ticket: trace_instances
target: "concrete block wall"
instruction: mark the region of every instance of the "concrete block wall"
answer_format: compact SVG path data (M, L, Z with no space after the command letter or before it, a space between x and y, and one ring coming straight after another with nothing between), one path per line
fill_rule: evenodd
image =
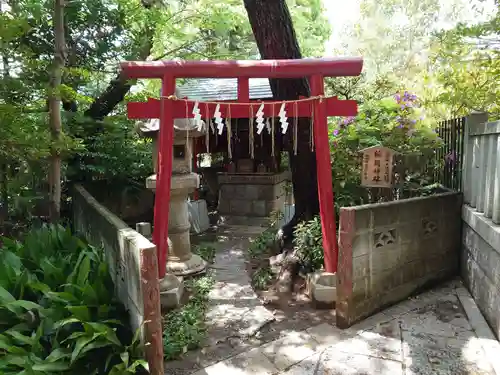
M231 216L243 216L266 217L270 215L273 211L282 210L286 200L285 188L289 180L288 172L274 175L239 175L219 174L218 178L219 190L219 197L218 210L220 214Z
M358 321L390 305L400 301L435 282L457 275L459 266L461 220L460 215L462 196L458 193L443 193L434 196L409 199L378 204L342 208L340 215L339 252L339 267L337 273L337 325L342 328L346 328Z
M496 225L482 214L478 213L471 207L464 205L462 212L463 222L463 230L462 241L463 249L461 263L461 273L464 281L475 301L497 337L500 337L500 226Z
M141 329L141 337L145 346L145 354L149 364L151 374L158 375L163 375L163 346L157 257L156 246L143 236L129 227L119 218L102 205L89 193L82 186L76 185L73 194L73 220L74 230L85 238L92 245L102 247L105 252L111 275L115 285L115 294L128 310L130 317L130 323L133 330Z
M488 113L473 113L466 118L465 131L463 173L464 205L462 211L463 226L461 268L461 276L481 311L498 338L500 337L500 147L500 121L488 122Z

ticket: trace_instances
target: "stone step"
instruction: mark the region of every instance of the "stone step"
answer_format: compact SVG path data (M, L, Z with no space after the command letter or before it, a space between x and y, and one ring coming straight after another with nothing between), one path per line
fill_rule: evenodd
M230 216L221 216L219 219L219 226L243 226L264 227L269 227L269 218L265 217L258 217L238 216L232 215Z

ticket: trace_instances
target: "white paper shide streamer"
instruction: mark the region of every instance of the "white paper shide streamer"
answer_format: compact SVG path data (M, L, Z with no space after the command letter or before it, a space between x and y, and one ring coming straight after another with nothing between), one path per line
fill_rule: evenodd
M270 120L268 117L266 120L266 128L268 132L268 134L271 134L271 127Z
M214 114L215 124L216 122L217 126L218 133L220 136L223 132L224 125L220 110L220 104L217 104Z
M282 134L286 134L288 127L289 124L288 123L286 115L285 106L287 104L283 103L282 102L279 113L280 122L281 124Z
M199 108L199 103L196 101L193 108L192 114L194 115L194 121L196 126L197 124L197 130L201 132L203 129L203 123L201 119L201 112Z
M264 103L262 103L259 108L256 114L257 132L258 136L259 135L261 134L263 130L265 125L264 122Z

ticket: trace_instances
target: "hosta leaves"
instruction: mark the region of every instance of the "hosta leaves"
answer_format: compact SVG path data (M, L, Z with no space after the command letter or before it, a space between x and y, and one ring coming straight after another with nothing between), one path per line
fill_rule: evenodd
M0 349L4 350L9 351L12 346L12 340L3 334L0 334Z
M90 269L91 262L89 257L85 256L79 266L76 282L77 285L82 286L86 283L89 277Z
M67 304L72 303L78 303L79 301L73 294L66 292L49 292L45 294L48 298L56 302L59 302Z
M36 371L40 371L49 373L55 371L66 371L70 369L71 368L69 363L61 362L46 362L44 363L36 364L32 366L32 370Z
M68 306L67 309L73 316L82 321L88 321L91 319L91 315L90 310L88 306Z
M9 330L4 333L9 336L15 341L18 343L31 346L34 342L33 338L30 337L22 334L21 333L14 330Z
M1 306L16 314L21 314L26 311L33 310L38 310L43 308L39 305L33 302L24 300L15 300L17 301L10 302Z
M124 309L116 305L113 296L113 287L108 270L98 249L84 246L80 240L76 239L66 230L60 227L51 227L29 234L29 242L16 245L10 244L10 248L19 253L6 256L4 249L0 254L6 259L11 259L11 263L17 271L11 273L14 277L8 282L13 291L4 287L0 287L0 352L4 354L0 362L0 374L53 375L65 373L88 375L101 373L99 369L105 366L103 361L109 358L111 364L121 360L127 365L119 374L132 373L141 362L134 362L136 345L127 346L119 340L115 327L122 329L128 325L114 318ZM104 348L113 348L104 350L102 360L95 361L95 353ZM73 271L70 277L65 276L69 270ZM23 295L26 299L17 299L18 295ZM42 281L37 280L36 273ZM127 362L126 355L130 358Z
M102 340L98 342L94 343L94 345L90 346L91 343L98 338L104 334L101 331L100 333L96 333L92 335L86 335L77 339L74 350L71 355L71 363L73 363L79 358L80 354L84 354L87 351L97 348L110 345L110 342L104 341ZM87 345L90 348L84 351L84 349Z
M8 303L16 301L16 300L7 290L2 287L0 287L0 303L5 304L3 303Z

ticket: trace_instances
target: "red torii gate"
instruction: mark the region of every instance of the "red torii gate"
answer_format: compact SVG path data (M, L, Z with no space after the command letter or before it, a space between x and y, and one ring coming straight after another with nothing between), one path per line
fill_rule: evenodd
M162 98L158 100L149 98L146 103L132 102L127 105L129 119L141 119L160 118L160 126L158 157L158 165L153 236L158 252L159 277L163 278L165 274L168 247L167 243L173 144L174 118L186 118L186 113L192 118L193 102L177 101L172 97L175 92L176 78L238 78L238 102L249 104L233 106L230 110L231 118L248 118L250 106L254 114L262 102L249 100L249 78L297 78L308 77L311 88L311 95L321 99L298 102L288 101L286 109L288 117L310 117L314 114L314 142L316 149L318 194L320 206L325 264L326 271L335 273L337 269L338 251L328 136L327 116L353 116L357 114L357 103L353 101L340 101L336 97L324 98L324 77L356 76L361 73L363 62L361 58L323 58L319 59L274 60L229 61L167 61L125 62L121 64L122 74L129 79L150 78L162 79ZM216 104L200 105L201 118L212 117ZM266 117L278 117L279 105L272 110L266 107ZM227 107L221 104L222 117L228 117Z

